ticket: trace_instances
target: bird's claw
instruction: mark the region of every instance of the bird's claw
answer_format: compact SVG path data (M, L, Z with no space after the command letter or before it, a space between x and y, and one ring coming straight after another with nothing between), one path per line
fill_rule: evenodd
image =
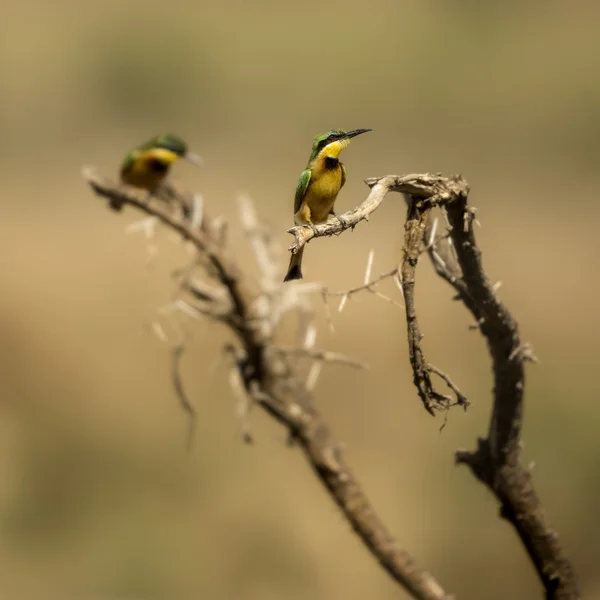
M314 237L318 236L317 235L317 231L315 225L311 222L313 221L308 220L305 226L309 227L310 228L312 232Z

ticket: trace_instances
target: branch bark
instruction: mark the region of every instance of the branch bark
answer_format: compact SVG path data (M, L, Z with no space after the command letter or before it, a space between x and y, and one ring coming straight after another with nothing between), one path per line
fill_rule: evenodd
M384 177L367 179L366 183L371 189L369 196L362 204L353 210L336 217L323 224L310 226L298 226L287 230L295 237L289 249L292 253L298 252L302 246L315 237L338 235L348 229L352 229L363 220L368 221L370 216L381 204L390 191L402 193L407 200L408 211L406 217L403 259L399 270L405 305L410 363L413 371L413 380L425 409L432 415L436 415L435 410L444 411L455 405L460 405L466 410L469 404L466 397L452 381L448 375L428 361L422 348L421 341L423 337L419 324L415 304L415 277L423 239L431 209L436 206L442 206L453 198L457 187L464 184L463 180L457 179L453 184L455 188L450 188L447 179L438 174L411 174L402 176L389 175ZM437 391L432 381L431 374L437 375L453 393L455 398ZM346 298L353 292L361 288L356 288L345 293Z
M456 396L456 403L466 406L467 402L450 377L429 363L423 353L414 297L415 274L420 254L427 249L437 273L452 286L473 317L487 343L492 362L494 379L494 402L487 437L478 440L478 448L475 452L457 451L456 462L469 466L475 477L489 488L501 504L500 515L514 526L534 565L548 599L573 600L581 598L573 569L555 533L548 526L529 471L520 464L520 438L525 380L524 361L534 359L530 346L521 342L516 321L498 297L485 273L473 231L474 210L467 205L469 187L461 177L445 178L439 174L376 177L366 181L372 190L365 201L356 209L315 227L295 227L288 231L295 236L289 251L296 252L314 237L339 234L365 220L380 206L389 191L404 193L408 204L403 261L400 268L405 299L410 358L416 386L422 401L430 412L450 406L450 398L436 391L429 377L431 373L440 377ZM299 379L285 353L274 347L267 328L259 327L261 316L255 311L262 292L253 289L227 251L217 229L205 215L200 228L194 228L184 216L175 214L164 203L129 188L125 189L89 172L84 175L96 193L108 199L111 206L131 205L154 216L192 242L209 263L210 270L227 292L228 300L217 314L236 334L242 349L237 363L248 395L288 429L301 446L309 463L359 537L388 573L416 598L434 600L450 598L433 577L418 566L408 552L399 549L344 461L340 448L329 427L315 408L309 390ZM428 220L432 209L437 206L446 211L450 231L437 242ZM428 236L434 238L431 244L423 244Z
M260 293L253 289L238 267L236 262L214 233L209 219L204 215L201 228L193 228L188 220L165 203L138 190L122 187L86 169L83 175L96 194L109 200L109 206L120 207L130 205L157 218L166 225L194 244L199 253L208 261L211 271L228 293L230 312L220 317L234 332L242 348L239 353L239 370L247 393L253 400L287 428L298 443L314 472L342 511L351 527L389 575L416 598L422 600L451 600L449 596L431 574L421 568L407 551L399 548L385 525L375 511L359 483L344 461L340 445L335 439L329 426L316 410L310 394L282 353L272 346L272 341L256 323L260 318L255 309Z
M436 205L447 212L450 238L444 236L442 247L434 243L426 246L436 272L456 290L457 296L469 310L486 341L492 362L494 381L494 402L487 437L478 439L478 449L474 452L461 450L456 452L456 463L468 465L476 478L487 486L500 502L500 515L514 527L534 566L545 591L546 598L556 600L574 600L581 597L573 568L556 534L547 524L541 502L534 488L531 473L520 464L520 440L525 384L524 361L535 359L530 346L520 340L517 323L507 308L499 299L484 270L473 229L475 211L467 203L469 187L461 177L449 178L416 175L417 184L413 192L407 192L406 178L399 178L389 189L409 193L403 268L403 286L409 326L409 342L412 346L411 362L415 371L415 383L422 398L427 398L429 390L421 388L428 380L419 377L415 365L422 370L425 361L419 353L420 332L416 324L416 313L411 293L421 244L431 235L431 228L426 224L429 211ZM380 180L366 180L374 188L383 181L390 182L389 176ZM452 388L454 386L444 373L443 377Z
M474 215L467 205L467 187L446 207L451 228L450 235L457 253L457 260L462 276L454 286L475 318L488 345L493 367L494 383L494 402L487 437L479 440L476 452L460 451L456 453L456 463L468 465L476 477L490 488L501 504L500 514L513 525L526 549L544 586L547 599L571 600L581 597L572 566L565 553L556 534L547 524L541 502L534 488L530 471L519 462L525 380L524 361L535 359L530 346L520 340L517 323L505 305L500 301L483 268L480 250L477 246L473 230Z

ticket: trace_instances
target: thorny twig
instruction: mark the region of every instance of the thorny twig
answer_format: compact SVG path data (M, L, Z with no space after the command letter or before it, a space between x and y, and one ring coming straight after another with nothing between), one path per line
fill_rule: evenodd
M407 330L409 346L409 357L413 372L413 380L423 404L429 413L434 415L436 410L446 410L452 406L452 398L436 390L429 374L434 373L441 377L455 394L456 398L456 403L461 405L466 409L468 402L466 398L454 384L448 385L449 377L426 359L420 342L423 338L417 316L414 291L416 271L430 211L434 204L442 200L442 196L438 196L434 194L428 198L429 202L425 203L407 195L407 215L405 227L405 240L403 258L401 265L402 286L406 309Z
M322 292L325 300L325 304L328 310L328 305L326 301L327 297L341 297L338 312L342 311L347 301L351 299L356 294L363 291L367 291L384 300L403 309L405 306L392 298L380 293L376 286L384 280L392 278L402 294L403 295L402 279L401 274L401 267L398 265L374 278L369 280L374 253L371 249L368 260L364 283L349 289L332 292L325 288ZM449 233L444 234L443 236L435 237L437 224L437 218L432 228L427 229L428 233L429 241L427 246L421 248L420 253L431 251L435 252L435 247L440 241L449 237Z
M445 186L445 179L441 175L423 174L421 175L390 176L367 179L366 183L371 189L368 197L360 206L323 224L310 227L302 226L292 228L288 231L293 234L294 240L289 249L293 254L314 237L330 236L355 227L361 220L368 220L371 215L380 205L389 191L401 192L407 200L408 210L405 228L405 240L403 258L400 267L384 274L381 278L370 283L368 275L364 285L338 294L341 298L338 311L342 311L352 294L365 289L379 296L384 296L372 287L381 279L399 274L396 279L401 285L405 304L410 360L413 372L413 380L425 409L434 416L436 410L446 410L455 404L467 407L469 402L456 386L449 386L455 397L455 403L451 397L436 390L430 375L441 371L431 365L424 355L421 344L423 336L420 329L415 306L414 293L416 266L421 253L429 214L433 207L443 205L452 198ZM384 297L384 299L396 304L391 298ZM371 257L367 264L372 264ZM445 382L447 377L441 377ZM435 252L433 245L431 252Z
M186 392L182 380L180 368L181 359L185 351L185 347L182 343L172 347L171 352L171 375L174 388L183 410L188 415L189 421L189 428L186 443L186 449L189 453L191 449L194 437L196 425L197 413Z
M475 209L467 205L469 187L461 177L447 179L440 176L416 176L418 187L413 193L396 184L394 191L405 192L408 206L403 267L402 271L410 339L419 353L420 334L416 322L413 299L408 291L412 289L420 246L424 241L436 273L451 285L457 293L456 299L462 301L472 314L478 327L487 341L494 372L494 404L487 437L479 440L476 452L460 450L456 452L456 463L468 465L477 479L489 487L501 504L500 515L511 523L516 530L534 565L545 590L547 600L575 600L581 597L573 569L555 533L548 527L541 503L534 489L530 470L520 464L520 438L525 381L523 363L528 360L537 361L529 344L520 342L517 323L497 296L498 284L491 284L484 270L472 226L475 221ZM435 223L429 227L427 220L429 212L435 204L447 214L448 236L435 238ZM464 404L466 400L447 375L425 361L421 355L416 363L441 377L457 396L457 402ZM374 187L390 177L367 182ZM428 379L423 377L418 386Z
M494 371L494 403L487 437L478 441L478 448L475 452L457 451L456 456L457 463L468 465L476 477L490 488L502 505L500 514L514 526L531 559L544 586L547 598L566 600L579 598L580 594L572 567L555 533L548 527L541 503L534 489L530 470L520 464L520 441L525 383L524 361L536 359L530 346L520 341L517 323L507 308L496 296L497 286L492 285L485 273L472 227L475 211L467 205L468 187L464 182L455 191L455 201L448 204L447 209L453 244L456 251L456 261L448 267L453 274L461 273L460 279L456 278L451 282L461 299L471 312L488 344Z
M371 249L369 255L363 284L346 290L334 292L330 292L326 289L322 290L325 300L329 297L341 297L338 308L338 312L342 311L347 301L351 299L357 293L363 291L367 291L383 300L401 308L404 306L388 296L381 293L376 287L377 284L386 279L392 277L399 283L400 277L398 266L390 271L382 274L374 279L370 280L370 276L374 257L374 253Z
M170 345L170 365L171 379L176 396L183 411L188 416L188 432L186 438L185 447L187 452L191 451L195 432L197 413L185 390L181 374L181 360L185 351L184 336L180 328L172 321L170 321L175 334L175 339L171 340L157 317L151 324L152 330L159 340ZM171 315L174 309L182 309L178 302L171 305L165 306L158 311L159 315L163 317L167 317ZM183 311L194 317L198 316L190 306L184 305L191 312Z
M498 298L483 269L473 232L474 210L467 205L468 185L461 177L448 179L437 174L377 177L366 181L372 190L365 202L342 217L311 228L301 227L290 230L295 238L290 249L293 253L313 237L340 233L367 218L381 203L390 190L406 194L408 202L404 257L401 270L406 306L410 346L418 352L421 338L411 295L418 258L423 244L429 253L437 273L454 287L458 297L471 312L488 343L494 370L494 408L487 438L480 439L477 452L457 451L456 460L469 466L476 477L490 488L501 504L501 515L515 527L545 587L547 599L574 600L581 597L572 567L554 532L549 529L529 471L519 463L524 377L523 361L534 358L530 347L520 342L516 321ZM363 492L342 459L340 447L313 405L308 386L297 379L288 361L277 361L278 352L266 352L270 340L260 336L250 309L252 297L233 261L224 253L223 244L214 244L210 237L198 234L157 206L147 207L133 195L88 173L86 177L96 192L121 205L129 203L157 216L184 237L193 241L199 251L207 256L217 278L228 291L233 314L226 321L238 337L244 349L238 368L245 389L252 399L288 427L294 438L299 441L310 463L359 536L388 572L416 598L438 599L449 598L432 576L417 567L409 554L399 549L369 504ZM450 378L426 361L421 354L416 365L422 369L414 376L424 388L418 392L435 401L427 408L450 401L427 386L429 372L439 375L456 395L458 404L466 402ZM447 244L438 244L427 224L428 213L436 205L446 208L453 249Z
M195 246L207 266L207 274L227 291L227 302L223 303L218 299L210 300L209 305L216 304L219 320L227 325L235 335L240 346L237 353L236 371L242 388L252 400L285 426L302 449L313 470L340 508L353 529L391 577L416 598L424 600L446 600L450 598L431 574L420 568L409 553L399 548L370 503L360 485L345 463L340 445L314 405L308 384L297 377L294 367L280 352L272 351L274 327L283 312L300 310L303 285L288 285L285 289L255 290L241 271L228 249L218 227L204 214L200 227L193 229L186 217L176 213L168 206L133 189L120 187L88 170L83 174L96 193L118 206L128 204L156 217ZM255 252L262 245L254 243ZM324 360L318 360L313 364L321 365ZM241 412L247 414L247 404Z
M315 361L333 364L346 365L355 368L365 369L369 367L365 362L354 359L341 353L319 350L315 350L306 348L288 347L280 347L274 346L273 350L285 356L301 356L308 357Z

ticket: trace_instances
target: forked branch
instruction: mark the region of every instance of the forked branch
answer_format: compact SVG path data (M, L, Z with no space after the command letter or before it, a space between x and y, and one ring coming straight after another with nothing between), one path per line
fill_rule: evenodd
M534 488L530 471L520 463L520 440L523 418L523 405L525 386L524 362L535 358L529 345L521 341L517 323L508 309L499 299L496 290L485 273L473 230L474 212L468 207L466 191L446 206L449 221L451 238L456 254L456 266L452 266L448 255L449 268L454 271L462 274L451 283L473 316L487 342L492 361L494 380L494 402L487 437L478 441L476 452L458 451L455 458L459 464L467 464L477 478L488 486L500 502L500 514L514 526L528 553L544 586L547 598L559 600L573 600L581 597L572 567L556 534L548 526L540 500Z
M457 404L466 409L469 403L466 397L445 373L426 359L421 342L423 335L420 328L415 303L415 276L430 212L433 208L453 201L458 193L467 187L465 181L459 177L450 180L438 174L411 174L402 176L389 175L381 178L372 178L365 180L371 191L366 200L354 210L332 218L326 223L314 226L299 226L287 230L295 237L289 249L293 254L314 237L338 235L355 226L363 220L369 220L370 215L379 207L389 192L399 192L406 198L408 207L405 228L403 259L400 266L382 275L380 280L398 273L404 298L410 363L413 371L413 380L425 409L434 416L436 411L444 411ZM335 295L342 295L341 308L346 300L359 290L366 289L375 293L373 286L378 280ZM433 382L431 375L435 375L443 381L454 397L438 391ZM384 299L395 303L391 298Z
M573 600L581 597L573 569L556 534L548 526L540 500L534 488L530 471L520 464L520 440L525 384L524 361L536 359L530 346L520 340L517 323L505 305L498 299L497 286L491 284L484 270L473 229L475 210L467 204L469 187L460 177L448 179L428 176L420 179L419 189L408 193L405 244L402 266L403 286L408 322L410 356L419 393L428 408L427 398L436 397L429 387L428 372L439 374L455 393L458 401L466 406L466 400L448 377L426 362L420 349L420 332L417 323L413 297L414 276L420 252L423 248L428 252L436 272L452 286L475 319L475 323L486 340L492 361L494 380L494 402L487 437L479 440L476 452L461 451L456 452L456 463L468 465L477 479L489 487L500 503L500 515L513 525L532 561L545 591L546 599ZM436 239L433 226L427 222L432 206L439 206L448 216L448 233ZM374 189L389 178L367 181ZM406 191L393 186L393 191Z
M223 243L218 229L205 213L200 226L195 228L185 216L157 198L148 198L144 192L120 186L87 170L83 176L98 195L107 199L114 206L129 205L156 217L163 223L194 244L203 262L207 263L207 272L226 292L226 300L220 299L218 294L206 293L206 287L200 295L206 314L210 315L211 311L235 333L240 347L234 351L237 372L250 401L260 406L285 426L301 447L313 470L340 508L354 531L391 577L405 588L415 598L422 600L447 600L451 599L431 574L419 567L407 551L400 549L370 503L363 490L344 460L340 444L334 438L330 428L318 412L306 384L299 378L290 355L298 352L323 362L349 362L346 357L318 351L293 351L289 348L275 347L273 339L274 315L279 315L290 306L297 307L290 299L298 289L295 285L281 289L262 289L260 285L253 285L237 266L237 262ZM262 246L261 236L253 236L253 244Z
M476 452L458 451L455 460L468 465L477 479L489 487L501 504L500 514L514 526L533 563L549 599L574 600L581 597L573 570L556 535L548 526L529 471L519 462L524 386L524 361L534 359L530 346L520 341L517 324L486 276L473 232L474 210L467 205L469 189L464 179L427 174L367 179L372 192L358 208L316 227L297 227L290 230L294 237L290 250L295 252L314 237L338 234L357 225L379 207L389 191L403 192L407 200L404 253L399 270L406 310L410 358L417 390L428 412L449 408L452 398L437 391L431 382L431 374L441 378L455 396L455 403L467 407L467 400L448 375L427 361L421 347L421 336L414 297L415 276L420 254L427 250L437 273L452 286L470 312L488 345L494 372L494 404L487 437L479 440ZM208 268L207 272L223 287L226 299L205 289L200 295L207 314L213 314L233 330L241 346L236 352L237 371L249 398L286 426L301 446L312 468L343 512L353 529L389 574L416 598L434 600L450 598L431 575L417 566L408 552L399 549L344 461L340 447L327 424L315 408L308 386L297 375L291 356L300 354L324 362L348 362L347 357L334 356L323 351L276 347L272 341L276 320L290 307L299 308L296 299L302 284L292 284L283 291L274 284L273 270L262 262L267 288L251 285L225 246L218 227L205 214L199 227L193 227L184 215L176 214L167 205L132 189L125 189L89 172L85 176L92 188L115 206L132 205L155 217L193 243ZM438 238L428 218L436 206L447 213L449 230ZM260 236L253 237L255 246L263 245ZM373 284L367 281L363 289L369 289Z

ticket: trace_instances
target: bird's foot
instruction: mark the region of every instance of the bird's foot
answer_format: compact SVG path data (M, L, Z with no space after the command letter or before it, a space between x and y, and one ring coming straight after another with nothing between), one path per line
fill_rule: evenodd
M316 228L314 224L311 220L307 220L306 224L304 225L310 228L315 238L317 236L317 232Z

